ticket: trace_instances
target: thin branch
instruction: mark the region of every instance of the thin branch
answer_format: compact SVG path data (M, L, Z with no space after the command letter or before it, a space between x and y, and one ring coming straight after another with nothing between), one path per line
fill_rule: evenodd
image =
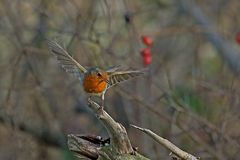
M167 148L176 155L182 159L187 160L197 160L201 158L196 158L196 157L182 150L166 139L163 138L159 136L150 130L149 129L141 128L137 126L133 125L130 125L133 127L145 133L151 137L157 142L161 144Z

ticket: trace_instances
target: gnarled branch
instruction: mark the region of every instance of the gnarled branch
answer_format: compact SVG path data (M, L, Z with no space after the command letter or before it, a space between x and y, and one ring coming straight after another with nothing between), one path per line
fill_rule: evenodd
M110 142L107 138L107 140L103 140L103 139L97 136L97 137L86 136L72 135L68 135L68 146L70 150L74 152L76 156L80 159L83 158L103 160L150 160L135 152L133 149L127 134L126 130L121 124L117 122L104 110L96 103L90 99L88 100L90 109L93 111L99 120L104 126L107 131L109 136L110 136Z
M98 118L102 123L106 129L109 135L111 140L111 144L116 153L121 154L133 154L134 152L129 139L125 128L119 123L118 123L112 119L112 117L105 111L100 109L100 106L96 103L90 99L87 101L89 102L89 106L94 112Z

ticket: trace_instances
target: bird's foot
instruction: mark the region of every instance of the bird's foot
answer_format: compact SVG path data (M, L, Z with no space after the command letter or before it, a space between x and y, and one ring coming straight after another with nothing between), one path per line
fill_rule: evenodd
M102 114L104 109L104 106L101 106L98 108L98 112Z
M88 97L88 101L92 101L91 97Z

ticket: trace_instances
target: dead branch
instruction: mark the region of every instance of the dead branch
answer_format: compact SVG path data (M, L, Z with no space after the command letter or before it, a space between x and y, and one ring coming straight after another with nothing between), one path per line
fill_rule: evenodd
M141 128L137 126L133 125L130 125L133 127L145 133L151 137L157 142L161 144L172 152L177 156L182 159L187 160L197 160L201 158L196 158L196 157L182 150L166 139L163 138L159 136L150 130L149 129Z
M87 101L89 102L89 106L94 112L98 118L103 124L107 131L110 137L113 148L118 154L130 154L134 153L129 139L126 131L124 127L119 123L115 122L109 114L103 110L99 110L100 106L96 103L90 99Z
M99 157L98 154L98 148L101 147L95 144L90 142L91 141L86 140L80 136L71 134L69 135L68 136L68 147L70 151L74 152L76 157L82 157L92 159L97 159Z
M121 124L117 122L105 111L100 109L100 106L96 103L90 99L88 100L90 109L93 111L99 120L104 126L107 131L109 136L110 136L110 142L106 140L102 140L101 138L95 137L86 136L72 135L72 134L68 136L68 146L70 150L74 152L77 157L81 157L83 156L91 159L112 160L148 160L148 159L139 154L134 151L131 144L127 134L126 130Z

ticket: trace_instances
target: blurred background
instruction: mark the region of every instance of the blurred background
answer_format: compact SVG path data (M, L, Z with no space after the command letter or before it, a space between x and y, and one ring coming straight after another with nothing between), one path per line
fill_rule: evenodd
M170 159L169 151L142 133L130 127L130 123L150 129L159 135L171 141L182 149L202 159L232 159L238 159L240 150L240 112L239 103L240 85L238 75L240 68L239 46L240 42L239 26L240 4L238 0L218 0L214 1L196 0L192 1L186 0L58 0L1 0L0 5L0 147L0 160L41 160L70 159L66 150L61 143L64 138L69 133L91 135L99 135L107 139L107 133L87 106L87 96L79 82L74 76L64 72L47 48L46 39L58 38L72 56L84 66L98 66L104 69L114 65L120 65L126 69L136 69L149 68L147 75L113 87L106 93L106 109L116 120L124 125L128 132L132 145L139 148L139 152L152 159Z

